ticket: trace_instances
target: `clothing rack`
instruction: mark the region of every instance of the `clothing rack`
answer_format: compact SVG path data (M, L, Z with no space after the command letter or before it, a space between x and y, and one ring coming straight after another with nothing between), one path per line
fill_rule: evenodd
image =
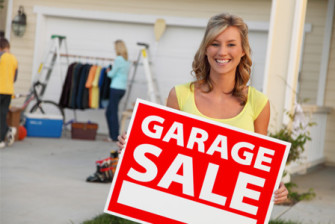
M96 61L96 63L98 63L97 61L103 62L103 61L107 62L116 60L114 59L116 58L101 57L91 56L85 55L61 53L60 56L61 57L71 58L75 60L76 60L77 57L78 60L83 59L89 61L89 60ZM139 58L135 61L133 61L129 60L130 63L136 67L135 69L135 73L138 65L143 65L144 67L144 63L142 62L140 62ZM73 108L75 109L70 109L73 111L74 115L74 120L77 120L77 115L76 111L77 109ZM152 63L149 61L147 61L147 64L149 65ZM71 121L67 123L67 124L71 123ZM123 126L125 125L123 124L122 124ZM132 82L134 81L133 79ZM127 104L126 102L125 105ZM129 91L130 93L130 90Z
M60 54L61 57L65 57L80 58L92 59L99 60L114 61L114 58L97 57L91 56L78 55L72 54Z
M80 55L70 54L60 54L61 57L65 57L78 58L82 58L94 60L109 61L113 61L116 59L112 58L101 57L91 56ZM137 61L128 61L131 62L133 64L137 63L135 62Z

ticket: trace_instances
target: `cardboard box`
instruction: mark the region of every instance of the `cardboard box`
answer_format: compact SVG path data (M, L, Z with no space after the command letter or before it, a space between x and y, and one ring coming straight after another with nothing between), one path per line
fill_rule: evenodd
M7 125L12 127L16 127L17 131L17 132L15 136L15 141L18 140L18 137L20 129L19 130L21 115L22 109L18 107L10 107L7 116Z
M98 127L98 124L96 123L89 123L91 122L85 123L79 122L75 122L71 124L71 135L72 139L76 139L91 140L95 140Z
M51 115L37 114L25 113L26 119L25 126L27 130L27 136L32 137L46 137L59 138L61 137L62 131L63 121L62 116L55 115Z

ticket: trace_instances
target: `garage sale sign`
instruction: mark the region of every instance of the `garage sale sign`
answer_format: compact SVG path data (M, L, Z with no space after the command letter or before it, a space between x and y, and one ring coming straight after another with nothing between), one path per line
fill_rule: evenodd
M160 224L169 223L208 223L259 224L268 222L273 205L273 191L278 188L291 144L276 139L249 132L172 109L154 104L141 100L137 100L128 131L128 139L125 148L121 154L117 169L106 204L105 212L143 223L156 223Z

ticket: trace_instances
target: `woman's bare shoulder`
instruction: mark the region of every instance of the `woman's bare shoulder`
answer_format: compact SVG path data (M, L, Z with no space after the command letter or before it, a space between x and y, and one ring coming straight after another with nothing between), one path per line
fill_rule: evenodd
M179 106L176 92L175 87L173 87L170 91L168 97L166 106L167 106L174 109L180 110Z

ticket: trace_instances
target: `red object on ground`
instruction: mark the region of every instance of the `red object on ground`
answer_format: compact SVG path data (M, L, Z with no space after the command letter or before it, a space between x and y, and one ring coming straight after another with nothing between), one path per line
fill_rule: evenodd
M18 140L23 140L27 135L27 131L25 127L21 125L20 127L19 125L18 136Z

